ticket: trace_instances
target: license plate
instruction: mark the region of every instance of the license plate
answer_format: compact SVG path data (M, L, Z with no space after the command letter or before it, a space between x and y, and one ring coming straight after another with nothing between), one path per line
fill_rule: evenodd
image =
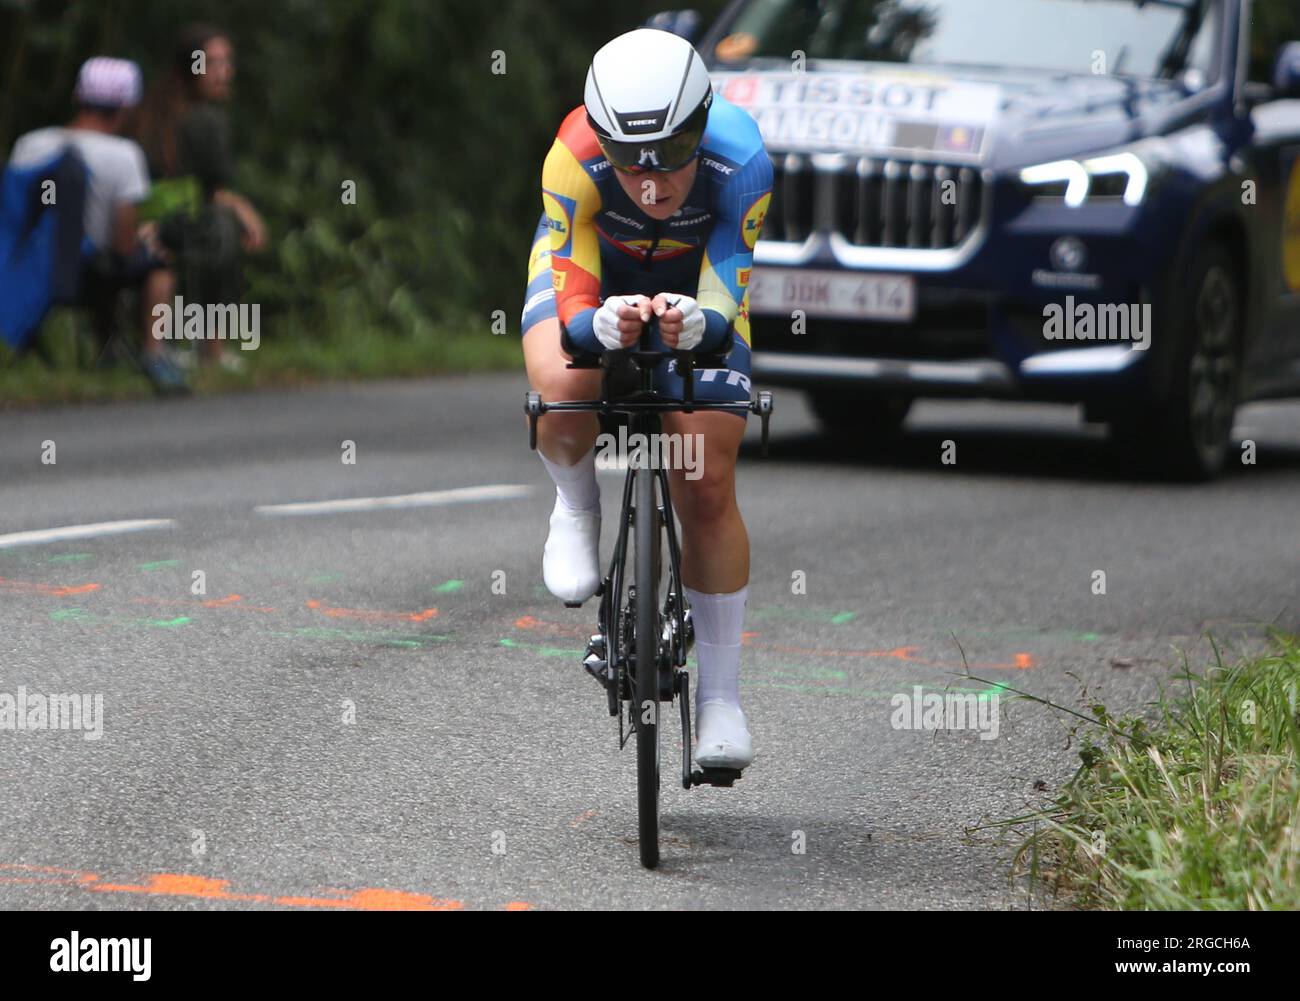
M756 314L789 316L798 309L811 318L855 319L892 322L908 322L916 318L916 280L909 275L871 274L835 271L754 268L749 287L749 312Z

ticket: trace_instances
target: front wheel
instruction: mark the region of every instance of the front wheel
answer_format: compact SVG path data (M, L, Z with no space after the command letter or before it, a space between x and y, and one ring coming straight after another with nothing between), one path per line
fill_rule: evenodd
M1187 298L1178 310L1175 322L1164 332L1175 336L1174 379L1169 397L1159 404L1143 403L1126 409L1112 424L1113 437L1148 468L1179 479L1206 480L1220 473L1227 459L1240 388L1243 310L1241 286L1232 259L1224 247L1211 243L1200 251L1188 272Z
M659 861L659 701L658 654L659 646L658 595L660 520L655 495L656 476L653 470L643 469L636 473L634 526L635 574L635 726L637 738L637 773L640 861L645 868L655 868Z
M900 394L871 395L834 390L819 390L808 394L811 406L821 425L829 434L853 436L867 442L889 438L899 431L911 407L911 399Z

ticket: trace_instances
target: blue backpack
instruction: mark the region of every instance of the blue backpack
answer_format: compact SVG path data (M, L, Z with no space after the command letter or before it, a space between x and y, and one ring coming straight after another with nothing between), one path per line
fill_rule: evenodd
M45 163L24 167L8 166L0 177L0 338L16 352L22 353L32 342L52 305L76 303L79 298L83 259L88 245L84 235L83 214L88 177L86 166L74 149L67 148ZM54 182L55 204L45 204L46 181Z

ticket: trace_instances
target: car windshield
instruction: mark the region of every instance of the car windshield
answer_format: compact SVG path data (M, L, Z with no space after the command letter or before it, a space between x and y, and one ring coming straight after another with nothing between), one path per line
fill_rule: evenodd
M1009 67L1069 73L1103 73L1142 77L1171 77L1191 68L1208 80L1213 76L1215 40L1221 13L1219 0L752 0L738 10L711 54L721 68L764 57L788 60L799 50L806 58L938 65Z

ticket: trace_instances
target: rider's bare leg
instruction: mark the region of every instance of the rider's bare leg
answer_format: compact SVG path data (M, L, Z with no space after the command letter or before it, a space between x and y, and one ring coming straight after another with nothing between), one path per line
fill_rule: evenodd
M544 581L553 594L570 604L585 601L599 586L599 553L600 509L593 448L599 431L599 419L592 413L549 412L537 422L538 448L542 460L558 491L543 558ZM559 320L551 319L538 322L525 333L523 343L529 385L547 401L595 399L601 390L599 370L569 370L561 350Z
M553 318L537 322L524 333L523 344L528 381L531 389L540 393L544 401L595 399L600 395L600 371L586 369L570 370L565 367L568 360L561 350L559 320ZM563 466L572 466L593 449L599 430L599 421L594 413L549 413L537 422L539 451L553 462Z
M675 469L670 472L670 487L682 539L682 575L684 585L703 593L729 593L737 591L747 585L749 573L749 539L736 501L735 484L735 466L746 422L731 414L698 412L691 414L673 412L663 415L664 430L670 434L698 435L703 444L699 478L687 478L687 470Z
M744 768L753 759L752 744L745 715L740 708L738 687L740 655L749 568L749 540L736 502L735 467L745 422L730 414L697 412L693 414L671 413L663 417L667 433L700 436L692 440L702 443L700 474L682 468L670 471L670 484L682 542L682 577L695 628L698 675L696 690L697 761L704 767Z

